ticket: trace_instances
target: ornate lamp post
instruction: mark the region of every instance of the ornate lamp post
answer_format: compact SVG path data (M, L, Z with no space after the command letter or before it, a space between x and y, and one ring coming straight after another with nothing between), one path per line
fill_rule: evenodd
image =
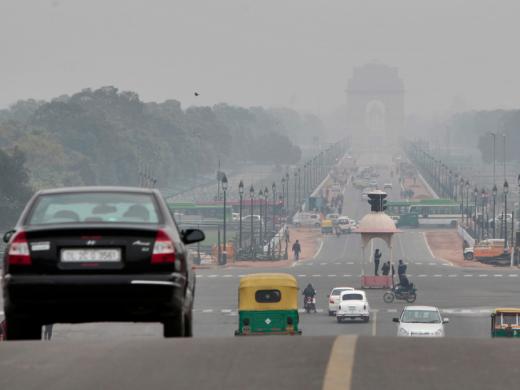
M466 195L466 223L469 227L469 208L470 210L469 203L469 192L470 184L468 180L467 179L465 183Z
M504 234L504 249L508 249L508 245L507 218L507 197L509 190L509 186L507 180L504 183L503 187L504 197L504 217L503 219L505 236Z
M242 248L242 211L243 201L244 185L242 180L241 180L238 187L239 191L239 196L240 200L239 207L239 253Z
M461 204L461 209L462 225L464 225L464 180L461 176L459 184Z
M496 238L496 199L498 190L496 185L494 185L492 189L493 203L493 238Z
M264 223L264 236L266 240L267 238L267 229L268 211L268 190L267 185L264 189L265 211L264 209L265 216Z
M298 206L298 195L297 190L298 180L298 173L296 169L294 172L294 208L295 212L297 212Z
M263 194L263 190L260 190L258 194L259 204L259 217L260 215L259 222L259 226L260 224L259 231L259 243L263 254L263 229L262 225L263 215L262 202Z
M272 226L273 234L275 233L276 229L275 223L276 205L276 185L274 181L272 184L272 197L273 201L272 210Z
M287 188L286 193L286 204L287 202L286 211L286 218L290 217L289 216L289 205L290 207L289 200L290 196L289 195L289 180L290 176L288 172L287 172L285 176L285 180Z
M223 196L223 237L224 249L222 252L222 263L224 266L227 262L227 251L226 230L226 195L228 187L228 181L226 176L223 172L222 181L221 179L222 184Z
M285 176L282 176L281 182L282 186L282 193L281 197L282 213L285 209Z
M484 238L485 218L485 199L486 193L484 188L482 188L481 193L481 211L482 215L481 217L480 236L482 240Z
M475 237L479 238L478 237L478 223L477 225L478 218L477 214L478 206L477 202L478 198L478 190L476 186L475 185L474 192L474 204L475 208L474 215L474 222L473 226L474 226Z
M249 191L250 195L250 215L251 223L250 240L250 244L251 252L253 252L254 236L253 211L254 192L254 188L252 184Z
M302 203L301 194L301 171L299 166L297 171L298 173L298 208L300 208Z

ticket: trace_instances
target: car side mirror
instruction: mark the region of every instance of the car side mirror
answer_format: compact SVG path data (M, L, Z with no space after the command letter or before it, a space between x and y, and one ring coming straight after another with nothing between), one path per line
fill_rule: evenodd
M190 244L200 242L204 240L205 240L205 236L204 232L198 229L187 229L181 231L181 239L184 244Z
M16 231L12 229L6 232L3 237L3 241L6 243L8 243Z
M449 318L443 318L443 324L446 324L450 322Z
M401 322L399 320L399 318L393 318L393 322L397 323Z

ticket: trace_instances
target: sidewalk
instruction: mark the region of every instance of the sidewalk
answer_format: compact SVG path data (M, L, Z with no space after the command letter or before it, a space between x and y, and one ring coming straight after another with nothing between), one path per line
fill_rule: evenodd
M455 266L463 268L474 268L491 269L496 267L476 261L468 261L464 260L462 245L463 244L462 239L455 230L438 230L434 231L428 231L424 233L428 244L433 254L437 258L452 262Z
M268 260L260 260L252 261L253 260L229 262L225 267L230 268L288 268L294 264L294 256L291 250L293 243L298 239L302 250L299 261L305 261L310 260L313 258L320 246L321 234L319 229L290 228L290 241L288 245L288 255L289 259L285 260L272 261ZM207 266L196 266L197 269L212 268L219 267L216 265L211 265ZM283 243L283 249L285 249L285 243Z

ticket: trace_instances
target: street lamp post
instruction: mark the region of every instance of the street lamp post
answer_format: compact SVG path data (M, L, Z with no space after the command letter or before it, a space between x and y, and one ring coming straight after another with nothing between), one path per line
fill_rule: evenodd
M298 173L296 169L294 172L294 206L295 212L297 212L298 204L298 200L297 195L298 197L297 190L297 186L298 182L297 177L298 179Z
M261 189L258 194L259 204L259 244L263 255L263 229L262 225L263 215L262 201L263 195L263 190Z
M470 222L469 213L470 206L469 208L469 190L470 184L468 180L467 179L465 183L466 195L466 223L469 227Z
M474 229L474 233L478 240L478 223L477 225L478 218L477 214L478 206L477 202L478 198L478 190L476 186L474 189L474 204L475 208L474 215L474 225L473 223Z
M504 216L503 221L504 219L504 233L505 231L504 238L504 249L506 250L508 247L508 243L507 222L507 197L509 190L509 186L507 180L504 183L503 187L504 197Z
M493 238L496 238L496 199L498 190L496 185L494 185L492 190L493 202Z
M264 223L264 236L266 240L267 238L267 229L268 211L268 190L267 185L264 189L265 211L264 209L265 216Z
M240 200L239 207L239 254L242 248L242 211L243 201L244 185L242 180L241 180L238 187L239 189L239 196Z
M251 251L253 254L254 236L254 226L253 219L254 221L253 214L253 210L254 192L254 188L252 184L249 191L250 195L250 216L251 222L250 241L250 245Z
M461 211L462 225L464 225L464 180L461 176L459 184L459 191L461 203Z
M481 215L482 213L480 228L480 236L482 240L484 237L485 220L484 222L485 214L485 190L486 189L482 188L481 193Z
M298 175L298 207L301 207L302 202L301 195L301 171L299 167L298 166L298 171L297 169Z
M285 176L282 176L281 182L282 186L282 203L281 201L282 208L282 212L284 211L285 207Z
M287 202L286 211L286 218L290 217L289 216L289 206L290 206L289 202L290 198L289 193L289 180L290 176L288 172L287 172L285 176L286 180L285 179L287 188L286 193L286 204Z
M224 249L222 252L222 263L224 266L227 262L227 251L226 230L226 195L228 186L228 182L227 178L225 174L223 174L222 179L223 201L223 237Z
M272 197L273 201L272 212L272 225L273 235L276 230L275 222L276 206L276 185L274 181L272 184Z

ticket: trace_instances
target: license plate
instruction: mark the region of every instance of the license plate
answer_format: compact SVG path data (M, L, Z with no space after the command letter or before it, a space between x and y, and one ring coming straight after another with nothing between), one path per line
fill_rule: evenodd
M121 249L65 249L61 251L61 261L67 263L94 262L121 262Z
M357 308L356 307L350 306L347 308L351 311L353 311Z

